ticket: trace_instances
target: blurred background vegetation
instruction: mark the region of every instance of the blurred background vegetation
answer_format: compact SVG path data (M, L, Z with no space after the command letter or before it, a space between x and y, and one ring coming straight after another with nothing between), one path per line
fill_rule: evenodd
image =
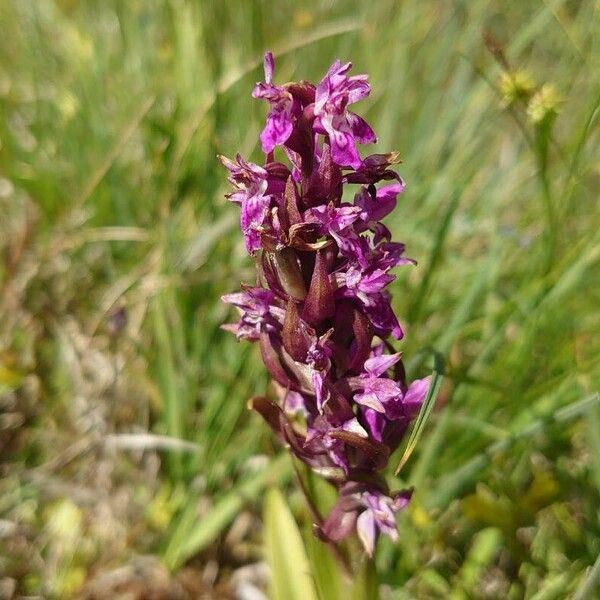
M598 598L600 535L600 220L599 201L600 3L590 0L321 1L47 0L3 0L0 4L0 592L0 598L261 598L260 590L274 598L482 598ZM261 160L257 142L266 106L249 98L266 48L277 54L277 81L320 78L334 58L354 61L356 73L369 72L374 93L359 109L379 135L378 151L399 150L408 187L388 225L420 265L401 272L393 286L395 306L408 335L400 344L414 377L431 367L420 351L431 346L446 356L447 371L439 401L416 451L393 486L416 485L413 503L399 518L400 544L381 543L374 566L357 566L356 582L349 585L326 550L310 538L310 518L293 482L291 463L264 425L246 410L247 397L265 391L268 382L256 349L218 330L229 314L218 298L254 276L237 227L238 210L223 199L227 178L214 156L240 153ZM305 596L285 590L290 580Z

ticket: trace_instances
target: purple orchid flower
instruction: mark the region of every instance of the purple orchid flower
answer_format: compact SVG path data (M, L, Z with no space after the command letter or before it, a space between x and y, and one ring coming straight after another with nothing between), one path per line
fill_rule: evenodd
M306 363L309 365L311 381L315 394L318 410L322 414L324 404L328 398L328 394L324 386L328 371L331 367L331 359L332 353L327 341L331 332L327 332L321 339L314 339L306 355Z
M368 555L372 557L374 549L377 530L388 536L394 541L398 541L398 535L395 514L408 505L412 492L399 492L391 496L386 495L377 490L363 492L361 502L366 509L357 517L356 526L358 535Z
M376 142L376 136L368 124L359 116L347 110L348 105L356 102L369 95L370 89L367 75L347 77L346 73L353 67L350 62L344 65L338 60L331 67L316 89L314 111L316 119L315 126L327 134L331 143L332 157L335 163L341 166L349 166L355 169L361 166L361 160L356 147L356 142L364 144Z
M429 389L431 380L429 376L425 378L413 381L405 392L392 398L386 403L385 408L386 419L393 420L403 419L410 420L417 416Z
M231 201L241 205L240 222L242 231L244 235L247 250L251 254L261 248L261 242L260 237L271 201L271 196L265 195L268 185L266 170L253 163L247 162L238 154L235 162L223 156L219 156L220 160L230 173L229 181L233 184L235 191L227 196Z
M391 335L397 340L401 340L404 335L403 331L391 305L389 295L384 292L371 296L369 305L365 307L365 313L378 335L385 337Z
M362 257L364 264L364 250L366 240L362 240L357 234L355 230L350 227L360 216L360 208L347 205L335 207L331 204L314 207L307 211L306 216L306 222L317 224L321 235L325 235L329 234L336 242L341 252L347 256L356 257Z
M404 183L396 183L384 186L376 190L374 198L369 189L363 187L359 193L355 196L354 201L355 206L359 206L362 210L360 214L360 218L365 224L365 228L373 226L395 209L396 205L397 196L404 191Z
M395 276L389 274L385 271L381 269L371 269L367 272L355 266L351 266L344 274L344 281L350 296L356 297L366 306L371 306L375 304L373 297L377 298L380 292L390 283L395 279Z
M235 334L238 339L244 339L254 341L258 340L262 331L274 331L280 326L284 318L284 310L275 305L275 296L271 291L261 288L246 288L245 291L225 295L221 297L223 301L236 307L241 316L240 320L237 324L223 325L225 329Z
M332 425L325 416L319 415L308 428L308 432L304 444L305 449L311 451L324 452L329 456L333 464L343 470L345 474L349 473L350 468L345 445L342 441L332 436L333 432L350 432L360 437L367 438L367 433L355 417L336 426Z
M354 400L359 404L381 413L386 413L386 405L389 401L402 395L402 390L398 384L392 379L385 377L381 377L386 371L400 360L400 353L390 355L383 355L370 358L365 362L364 366L365 372L356 380L357 384L362 391L354 396Z
M260 136L263 151L267 154L271 152L276 145L284 144L292 133L294 122L294 113L298 111L299 105L290 92L281 86L274 85L272 82L274 70L274 62L272 52L266 52L264 59L265 82L257 83L252 93L254 98L267 100L271 107L267 117L267 123Z

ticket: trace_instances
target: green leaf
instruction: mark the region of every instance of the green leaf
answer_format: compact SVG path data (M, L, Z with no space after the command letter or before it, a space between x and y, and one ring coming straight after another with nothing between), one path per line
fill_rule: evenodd
M299 529L283 496L277 489L271 488L266 494L264 506L264 541L266 558L271 570L271 600L318 600L306 552Z

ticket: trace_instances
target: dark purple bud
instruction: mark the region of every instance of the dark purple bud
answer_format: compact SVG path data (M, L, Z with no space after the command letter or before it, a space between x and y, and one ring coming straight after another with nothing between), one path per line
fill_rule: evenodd
M324 144L322 156L318 171L319 183L323 195L327 202L332 202L337 206L341 200L342 194L342 175L341 170L338 165L333 162L331 155L331 150L329 144Z
M308 206L315 206L324 203L332 203L335 207L340 204L342 196L342 172L339 166L332 161L330 146L324 143L322 153L318 168L313 174L309 182L308 188L305 194L305 200Z
M373 337L373 331L367 318L358 310L354 308L352 315L351 327L354 338L351 344L349 353L351 358L348 366L351 371L359 369L369 355Z
M310 287L304 302L304 306L302 316L311 326L317 327L320 323L334 315L335 307L333 292L326 263L326 259L322 252L317 252Z
M334 354L340 376L347 371L357 371L361 369L362 365L369 355L373 336L373 331L367 318L356 307L353 302L347 301L338 302L334 323Z
M271 336L269 333L264 332L260 334L259 344L263 361L270 375L281 385L285 387L290 386L290 378L282 366L278 354L273 346Z
M290 356L296 361L302 362L306 360L307 354L311 346L311 336L307 325L300 318L296 304L294 300L290 299L287 304L282 336L283 346Z
M285 208L285 212L288 224L288 228L291 226L300 224L302 222L302 218L298 209L298 195L294 181L291 176L287 179L284 196Z

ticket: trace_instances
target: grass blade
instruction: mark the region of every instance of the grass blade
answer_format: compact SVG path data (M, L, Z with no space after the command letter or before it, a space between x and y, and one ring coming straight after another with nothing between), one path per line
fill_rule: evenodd
M427 395L414 425L406 447L398 465L395 471L395 475L397 475L409 459L415 448L417 443L423 432L426 424L430 416L436 401L442 381L444 370L444 361L443 356L439 353L433 350L434 358L434 367L430 384Z
M453 472L446 475L442 478L437 490L431 494L428 508L441 507L445 506L450 500L459 496L463 488L469 484L491 461L494 456L511 448L516 442L533 436L553 424L565 423L584 414L600 403L600 393L595 393L583 399L573 403L559 410L541 417L505 439L496 442L488 446L486 450L476 455L461 467Z
M593 597L595 587L597 591L597 584L600 577L600 556L599 554L593 566L589 571L586 578L581 583L574 596L574 600L585 600Z
M264 470L242 482L218 501L208 513L200 520L194 522L197 503L197 499L192 499L184 512L171 536L170 541L164 553L164 561L169 569L174 570L213 541L225 527L229 525L245 504L254 500L262 491L265 487L276 482L281 485L290 478L291 472L289 458L285 455L280 455Z

